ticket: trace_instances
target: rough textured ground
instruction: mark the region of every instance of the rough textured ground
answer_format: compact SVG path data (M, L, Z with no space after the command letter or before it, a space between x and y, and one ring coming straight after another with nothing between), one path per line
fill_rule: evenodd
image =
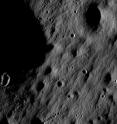
M17 15L22 18L20 23L27 26L22 26L21 37L17 36L16 47L12 53L11 64L5 68L4 74L1 73L0 100L0 124L40 124L38 123L47 124L117 124L117 4L116 0L51 0L25 0L24 3L27 8L22 10L25 16ZM17 58L13 53L17 51ZM13 23L13 25L17 25L17 23ZM17 29L21 29L19 25ZM13 38L14 42L15 38Z

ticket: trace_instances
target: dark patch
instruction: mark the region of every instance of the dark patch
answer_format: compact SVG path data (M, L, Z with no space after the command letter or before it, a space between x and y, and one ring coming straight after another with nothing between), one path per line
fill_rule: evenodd
M71 38L74 38L75 36L75 34L73 33L71 33Z
M37 117L33 117L31 121L31 124L45 124Z
M105 95L107 91L106 88L103 88L103 92Z
M104 120L108 120L108 113L106 113L104 114L103 115Z
M7 118L5 116L0 120L0 124L9 124Z
M106 86L108 86L111 80L111 76L110 72L107 72L104 77L103 82Z
M76 101L79 97L78 91L74 90L76 91L73 91L74 98Z
M53 44L47 44L47 47L45 48L46 54L49 53L53 50L54 46Z
M9 107L10 109L11 110L7 110L6 115L7 118L10 118L12 115L14 109L15 109L14 105L13 107Z
M106 124L111 124L111 120L109 118L106 122Z
M100 121L101 119L100 115L99 117L98 115L97 120Z
M70 121L69 124L76 124L76 119L77 118L73 117L69 119L71 120Z
M62 82L60 81L61 80L57 81L57 86L60 87L62 86Z
M45 105L48 106L50 102L52 97L50 97L45 100Z
M74 59L77 55L77 48L73 48L71 51L71 53Z
M83 74L87 74L87 70L85 69L82 70Z
M113 95L111 93L108 97L108 98L111 103L114 102Z
M101 17L101 15L99 9L97 8L98 4L95 2L91 2L93 3L90 3L84 15L84 18L88 27L93 31L96 31L98 29Z
M91 119L89 119L88 124L93 124L93 120Z
M29 81L28 81L24 87L24 91L27 92L29 92L32 86L31 80Z
M51 66L48 65L45 70L44 73L45 76L51 73L52 69L51 70Z
M44 84L42 80L40 80L36 85L36 89L38 93L44 88Z
M35 94L34 93L30 93L29 98L30 98L30 102L32 105L35 101Z

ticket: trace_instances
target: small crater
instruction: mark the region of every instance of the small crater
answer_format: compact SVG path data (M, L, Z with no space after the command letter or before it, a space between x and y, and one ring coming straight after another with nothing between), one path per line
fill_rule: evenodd
M82 70L83 74L87 74L87 70L85 69Z
M3 75L1 77L1 84L0 82L1 86L5 86L9 85L10 81L10 77L7 73L3 73Z
M60 81L58 81L57 84L58 87L61 87L62 86L62 82Z
M78 91L73 91L74 98L77 100L79 97Z
M40 80L36 85L36 89L38 93L44 88L44 84L42 80Z
M100 115L99 117L98 115L97 120L100 121L101 119Z
M91 119L89 119L88 124L93 124L93 120Z
M75 34L73 33L71 33L71 38L74 38L75 36Z
M111 76L110 72L107 72L104 77L103 81L106 86L109 85L109 84L111 80Z

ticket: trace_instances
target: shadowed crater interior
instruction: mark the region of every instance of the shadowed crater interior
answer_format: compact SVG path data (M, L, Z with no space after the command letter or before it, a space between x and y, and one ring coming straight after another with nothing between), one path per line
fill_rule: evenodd
M98 29L100 23L101 15L100 10L98 8L97 3L91 3L87 8L85 14L84 15L85 21L88 27L92 29L94 31Z

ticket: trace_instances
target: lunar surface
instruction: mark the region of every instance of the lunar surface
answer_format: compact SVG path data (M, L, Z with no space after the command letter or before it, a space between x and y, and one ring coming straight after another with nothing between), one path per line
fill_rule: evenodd
M115 0L28 0L20 1L15 0L12 4L11 0L10 2L0 5L5 5L5 9L2 11L3 15L1 19L3 22L1 28L2 31L1 36L1 47L0 52L1 56L0 79L0 124L117 124L117 1Z

